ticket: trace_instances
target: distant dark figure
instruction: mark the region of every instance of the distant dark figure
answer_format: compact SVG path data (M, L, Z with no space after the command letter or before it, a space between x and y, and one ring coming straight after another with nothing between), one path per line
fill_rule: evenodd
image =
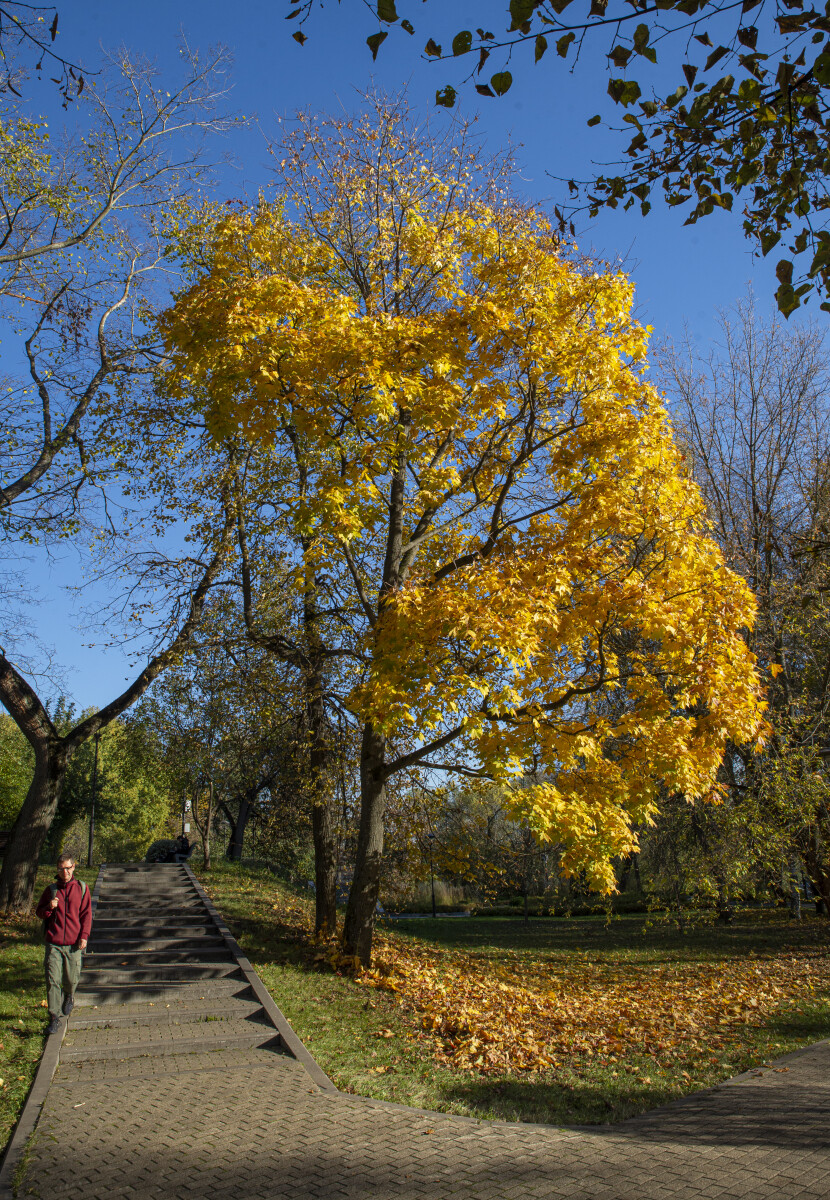
M190 843L186 833L182 832L177 838L172 856L171 861L175 863L180 863L185 861L189 858L191 849Z

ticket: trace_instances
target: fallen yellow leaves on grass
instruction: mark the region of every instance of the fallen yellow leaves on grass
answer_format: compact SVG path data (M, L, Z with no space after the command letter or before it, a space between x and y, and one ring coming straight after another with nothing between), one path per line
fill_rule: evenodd
M783 1003L806 999L829 987L830 967L826 954L812 951L719 963L660 965L593 961L584 955L566 963L509 954L495 960L491 955L413 946L388 937L378 939L374 968L357 976L363 984L392 991L417 1012L422 1028L434 1039L436 1059L450 1065L484 1074L542 1070L563 1065L565 1059L575 1069L601 1059L611 1063L631 1055L651 1055L657 1062L709 1052L722 1054L733 1040L737 1026L760 1023Z
M435 1059L446 1065L483 1074L542 1071L567 1065L571 1070L646 1056L684 1076L682 1060L711 1058L714 1063L740 1046L743 1027L762 1023L784 1005L826 996L830 990L830 959L824 947L803 948L718 962L672 961L657 963L615 960L578 952L556 959L508 950L497 953L450 949L390 934L376 934L373 967L362 972L332 944L318 953L317 960L356 978L358 983L393 994L431 1040ZM313 927L310 911L298 904L275 904L284 923L293 925L311 940ZM382 1027L373 1036L387 1038L392 1032Z

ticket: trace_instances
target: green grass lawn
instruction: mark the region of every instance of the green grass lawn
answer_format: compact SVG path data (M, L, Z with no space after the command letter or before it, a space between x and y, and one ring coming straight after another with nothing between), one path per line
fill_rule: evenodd
M436 1039L424 1029L421 1013L410 998L369 987L331 969L296 917L306 900L288 895L271 874L219 866L202 880L285 1015L324 1070L341 1090L419 1107L480 1117L562 1124L613 1122L715 1083L830 1034L830 1000L825 990L806 985L801 995L785 998L761 1019L735 1020L714 1051L706 1036L693 1036L669 1054L641 1053L632 1048L611 1057L565 1056L555 1069L490 1073L459 1069L436 1057ZM672 925L648 923L644 917L539 919L529 922L500 918L415 920L389 923L382 932L387 943L432 962L444 955L458 956L482 977L510 962L524 972L586 970L586 1006L591 1002L591 989L603 987L604 972L614 971L646 981L657 973L683 980L684 972L772 963L776 972L806 961L824 971L830 942L830 922L810 916L798 924L775 912L743 914L730 926L705 926L680 934Z
M41 921L31 917L0 918L0 1152L4 1149L32 1083L43 1048L48 1017L45 1005L45 986L43 972L44 945ZM45 867L38 871L35 898L55 877L54 867ZM93 889L98 869L79 868L75 875Z

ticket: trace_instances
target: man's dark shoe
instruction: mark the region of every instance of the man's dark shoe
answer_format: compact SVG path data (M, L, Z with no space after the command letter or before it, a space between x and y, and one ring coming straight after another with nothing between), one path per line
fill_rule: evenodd
M59 1016L52 1016L47 1029L47 1034L51 1035L59 1032L61 1025L61 1020Z
M74 1007L74 999L71 995L63 999L62 1010L63 1015L68 1017L71 1013Z

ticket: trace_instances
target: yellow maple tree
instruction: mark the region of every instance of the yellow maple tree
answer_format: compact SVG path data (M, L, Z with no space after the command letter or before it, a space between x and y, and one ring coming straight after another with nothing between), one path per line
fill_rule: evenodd
M662 788L694 798L709 795L725 744L758 736L763 708L752 656L741 633L754 619L754 600L708 536L701 496L685 472L661 399L647 381L646 331L631 318L633 287L626 275L585 261L558 240L545 216L498 191L466 141L451 134L440 146L416 127L400 103L380 101L356 121L302 122L284 151L281 193L249 210L205 214L180 235L182 246L201 245L189 282L161 323L173 361L168 386L180 396L196 396L216 437L241 436L294 464L278 498L286 537L302 548L297 588L313 576L339 580L338 618L325 630L348 666L342 701L361 731L361 823L345 932L346 950L368 963L379 880L385 786L391 776L410 769L477 772L497 781L525 780L510 793L537 835L563 844L565 870L584 869L595 886L613 887L610 860L636 844L632 824L650 820Z

